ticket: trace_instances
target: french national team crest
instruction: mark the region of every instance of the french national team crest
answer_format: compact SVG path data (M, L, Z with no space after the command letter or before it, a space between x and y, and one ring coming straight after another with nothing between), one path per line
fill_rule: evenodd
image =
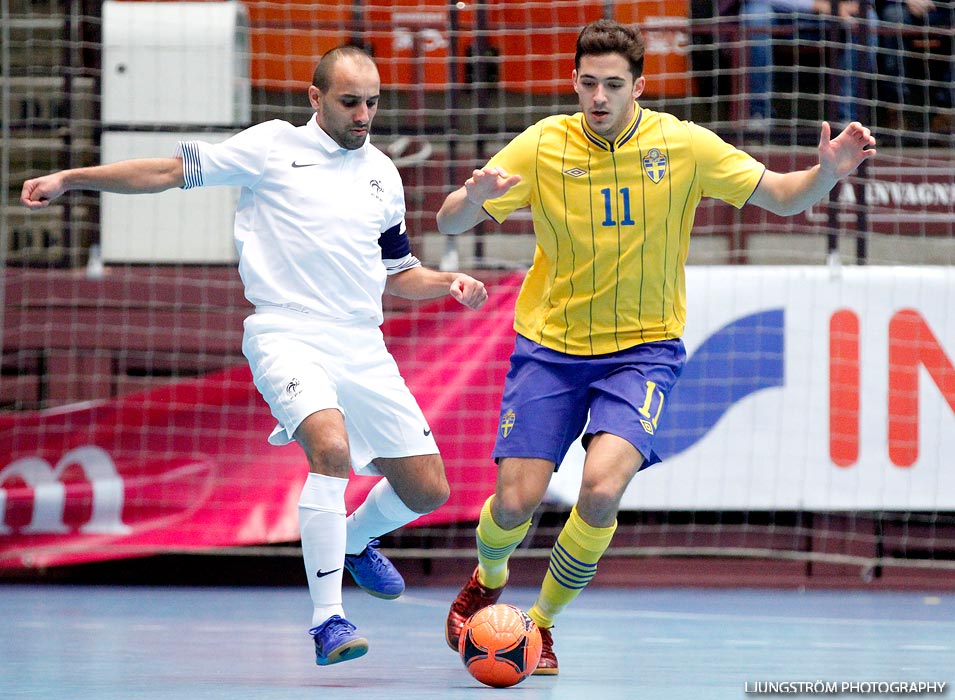
M502 437L506 438L516 422L516 415L513 409L509 409L502 414L500 428Z
M649 177L655 184L660 182L663 178L666 172L667 164L667 157L658 148L653 148L644 156L643 163L645 171Z
M376 179L371 179L369 182L371 196L380 201L383 201L383 187L380 181Z

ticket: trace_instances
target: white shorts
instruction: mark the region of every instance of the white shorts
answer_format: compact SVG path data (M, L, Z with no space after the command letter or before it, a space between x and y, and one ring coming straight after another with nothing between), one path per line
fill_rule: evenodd
M302 421L311 414L323 409L336 408L343 413L354 472L364 474L380 474L371 462L376 457L392 458L439 453L437 446L424 415L400 374L397 365L387 349L381 332L373 320L343 321L279 307L260 307L245 320L242 350L250 364L255 384L279 423L268 439L274 445L288 444Z

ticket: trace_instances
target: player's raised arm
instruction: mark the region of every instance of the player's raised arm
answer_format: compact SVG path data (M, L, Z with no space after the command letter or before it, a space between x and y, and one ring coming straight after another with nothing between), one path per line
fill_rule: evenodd
M782 174L767 170L750 200L755 205L781 216L788 216L801 213L824 198L839 181L852 173L864 160L875 155L875 140L869 129L856 122L852 122L834 139L830 140L831 131L828 122L823 122L818 149L819 163L810 169Z
M501 196L521 180L520 175L509 175L501 168L486 168L473 171L472 175L462 187L448 195L437 215L438 230L444 234L458 234L470 229L477 224L490 218L483 207L485 201Z
M181 158L134 159L96 166L64 170L26 181L22 187L20 202L33 210L44 207L69 190L89 190L128 194L139 194L160 192L177 187L181 187L185 184Z

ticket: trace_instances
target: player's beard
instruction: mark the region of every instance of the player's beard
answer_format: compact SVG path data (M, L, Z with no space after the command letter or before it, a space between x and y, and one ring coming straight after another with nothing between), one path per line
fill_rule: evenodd
M369 128L366 125L364 133L360 134L356 134L350 129L341 134L339 139L336 139L343 148L350 150L356 150L362 147L369 136L370 132Z
M348 126L339 125L338 121L326 114L323 119L322 115L316 114L316 121L321 129L341 147L347 150L357 150L363 146L370 133L371 120L365 124L358 124L349 120L340 120ZM355 133L354 129L360 127L364 133Z

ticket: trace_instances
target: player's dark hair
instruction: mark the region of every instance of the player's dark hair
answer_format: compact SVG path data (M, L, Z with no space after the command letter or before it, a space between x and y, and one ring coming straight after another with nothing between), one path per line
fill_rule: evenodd
M312 85L316 87L323 92L327 92L331 84L331 77L334 66L339 60L346 57L357 58L363 58L373 63L371 55L362 47L352 44L345 44L330 50L324 54L317 65L313 74Z
M635 25L625 25L609 19L600 19L585 26L578 36L576 47L575 66L579 71L582 56L590 55L604 55L612 53L620 54L627 60L634 79L641 77L644 65L645 45L641 30Z

